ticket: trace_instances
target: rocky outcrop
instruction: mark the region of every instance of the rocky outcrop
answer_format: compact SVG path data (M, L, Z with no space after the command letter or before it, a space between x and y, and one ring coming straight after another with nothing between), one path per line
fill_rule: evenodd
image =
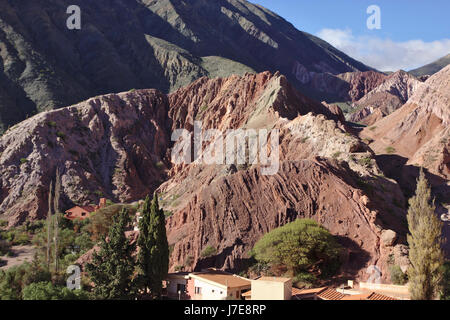
M447 66L420 85L406 103L398 110L373 124L373 126L365 129L361 132L361 137L372 140L371 148L379 154L380 162L388 176L394 177L402 186L406 193L412 195L415 188L415 180L421 167L426 169L427 178L432 187L433 194L436 198L437 214L443 221L443 236L448 239L450 235L450 224L444 218L449 212L446 205L450 196L450 93L448 89L450 85L450 66ZM446 241L443 245L448 257L450 254L450 242Z
M385 74L375 71L360 71L348 72L336 75L332 73L321 73L309 71L301 65L297 65L294 69L293 72L297 79L304 85L308 87L308 91L313 90L312 95L314 98L329 101L339 101L344 102L348 101L353 102L358 100L373 89L382 83L387 77Z
M343 73L336 76L350 84L350 88L348 92L348 98L344 101L357 101L363 97L371 91L383 83L389 77L382 73L374 71L368 71L364 72L357 72Z
M361 135L374 140L371 146L374 150L381 153L386 152L386 148L390 147L391 151L409 159L408 163L426 167L432 172L445 178L450 179L449 149L450 145L449 133L450 115L450 95L448 89L450 85L450 66L448 66L420 84L405 105L387 117L375 123L373 127L365 129Z
M387 230L383 230L381 234L381 239L384 245L387 246L393 246L397 238L397 235L395 231L389 229Z
M0 139L1 204L0 208L1 214L9 219L10 226L22 223L26 220L44 218L47 211L47 199L49 184L57 169L61 172L62 190L61 207L67 209L74 204L86 204L98 201L99 197L104 196L113 200L122 202L140 199L155 189L164 178L164 171L156 165L164 159L170 141L169 130L171 125L167 118L169 104L166 96L156 90L140 90L132 92L94 98L74 106L54 111L42 113L21 123L7 131Z
M401 70L400 70L387 77L382 83L366 94L354 104L358 109L350 115L348 119L353 122L358 122L367 125L371 125L380 119L390 114L402 106L413 94L417 88L421 85L421 81L409 74Z

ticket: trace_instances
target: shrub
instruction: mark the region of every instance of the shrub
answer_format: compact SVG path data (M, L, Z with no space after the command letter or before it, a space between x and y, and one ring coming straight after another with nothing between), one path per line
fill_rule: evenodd
M8 241L0 239L0 256L6 255L10 251L11 245Z
M397 265L392 265L390 268L390 278L392 283L396 285L403 285L407 283L407 278L406 274L402 272L401 268Z
M158 161L155 165L155 167L159 170L165 169L164 168L165 166L163 162L162 161Z
M313 274L305 272L300 272L302 273L298 273L293 279L293 283L295 283L297 287L312 287L317 281L317 279Z
M57 125L58 124L54 121L51 121L47 122L47 125L52 128L55 128Z
M53 285L51 282L40 282L36 283L33 283L27 286L23 290L23 299L26 300L87 300L89 296L88 297L88 293L81 290L77 290L71 291L66 287Z
M20 160L21 164L27 163L28 161L29 160L25 158L21 158Z
M371 166L372 160L370 157L362 157L364 158L360 158L358 161L359 164L364 166L367 167Z
M173 212L171 211L164 211L164 214L166 218L167 218L173 215Z
M194 257L193 259L192 255L188 255L184 264L184 265L188 267L192 266L192 265L194 261Z
M271 265L283 265L296 274L303 272L307 272L312 268L318 268L321 272L331 273L336 272L339 265L339 259L341 248L334 237L329 231L312 220L308 219L297 219L295 221L273 230L263 236L255 245L253 249L253 254L256 260L260 262L265 262ZM334 271L324 267L332 264Z
M396 150L394 147L390 146L385 149L386 153L391 154L395 152Z
M332 158L336 159L342 154L340 153L342 152L338 151L332 154Z
M27 286L33 283L47 281L51 281L51 275L49 271L44 268L35 260L31 263L25 263L21 265L12 267L4 271L0 270L0 300L18 300L22 298L22 290Z
M175 266L175 271L178 272L183 271L184 267L185 266L180 265L176 265L178 266Z
M208 257L215 255L217 251L215 248L209 245L210 246L208 246L202 251L201 256L205 258Z
M8 221L6 220L1 220L0 218L0 228L6 227L8 225Z
M64 133L60 131L59 130L56 134L56 136L62 139L63 140L65 140L65 136L66 137Z

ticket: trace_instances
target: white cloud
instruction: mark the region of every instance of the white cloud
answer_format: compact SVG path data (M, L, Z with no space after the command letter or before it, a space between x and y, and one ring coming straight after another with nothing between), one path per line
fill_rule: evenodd
M317 36L328 42L351 57L360 61L381 71L395 71L399 69L408 70L423 66L440 58L450 53L450 39L445 39L429 42L425 42L421 40L411 40L403 42L395 42L389 39L383 39L378 37L364 36L354 36L351 29L323 29L317 33Z

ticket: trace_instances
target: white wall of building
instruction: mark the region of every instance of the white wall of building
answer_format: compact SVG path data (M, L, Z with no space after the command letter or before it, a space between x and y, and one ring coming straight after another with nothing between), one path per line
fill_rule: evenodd
M202 281L198 279L194 279L194 287L200 287L201 289L201 299L204 300L222 300L226 299L227 295L227 291L225 288L213 285L204 281Z

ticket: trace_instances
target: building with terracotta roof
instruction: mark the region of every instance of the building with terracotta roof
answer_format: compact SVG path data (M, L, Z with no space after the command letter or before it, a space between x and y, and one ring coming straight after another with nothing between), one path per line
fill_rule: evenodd
M318 299L323 300L341 300L344 296L345 298L345 294L339 292L334 289L330 288L326 288L326 289L322 291L317 294Z
M65 213L64 217L70 220L73 220L78 219L83 220L89 217L91 213L96 211L97 210L106 206L106 198L101 198L98 205L76 206L70 209L65 211Z
M373 292L369 293L367 293L352 295L348 295L342 298L341 300L396 300L398 299L381 294Z
M301 300L359 300L396 300L398 299L389 296L374 292L365 293L361 293L357 291L353 291L350 295L348 290L344 292L340 292L333 288L324 287L320 288L310 289L305 289L301 290L293 287L293 298Z

